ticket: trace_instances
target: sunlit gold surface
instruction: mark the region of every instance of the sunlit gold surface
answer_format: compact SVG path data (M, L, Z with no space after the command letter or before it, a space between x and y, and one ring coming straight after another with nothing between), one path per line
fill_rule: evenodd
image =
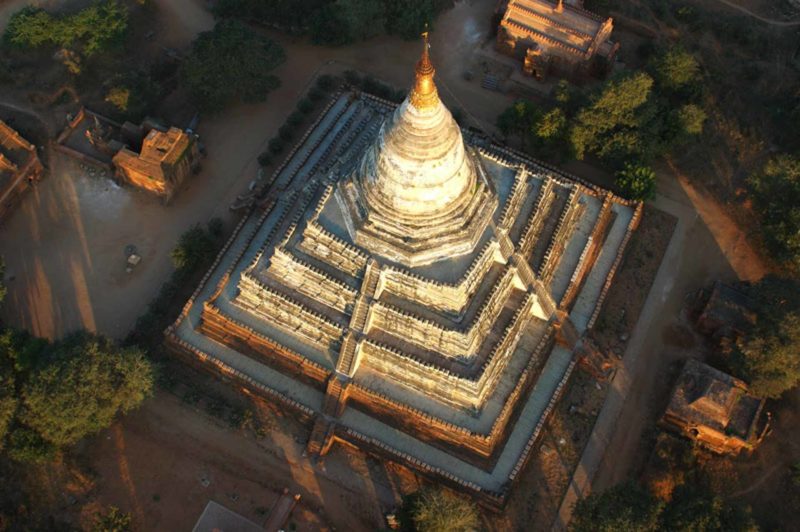
M433 79L435 74L435 70L430 59L429 52L429 48L428 31L422 34L424 41L424 46L422 54L416 65L415 72L415 85L411 92L410 99L411 104L416 108L420 110L435 108L439 100L437 90Z

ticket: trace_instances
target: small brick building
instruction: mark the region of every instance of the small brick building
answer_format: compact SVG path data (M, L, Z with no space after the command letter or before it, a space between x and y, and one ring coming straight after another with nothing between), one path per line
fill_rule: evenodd
M167 132L152 128L143 140L141 152L137 154L127 148L123 148L114 155L113 162L119 180L149 191L163 197L166 202L170 201L175 192L185 180L199 165L199 149L195 136L172 126Z
M760 443L768 428L768 422L763 415L765 400L751 395L745 382L691 358L686 363L677 381L669 404L660 422L662 426L675 431L718 453L738 453L743 449L751 451Z
M551 74L573 78L604 75L614 63L619 45L610 40L613 27L613 19L599 16L584 9L580 0L569 1L559 0L507 0L499 4L498 12L502 14L497 35L496 47L499 51L523 61L523 72L542 81Z

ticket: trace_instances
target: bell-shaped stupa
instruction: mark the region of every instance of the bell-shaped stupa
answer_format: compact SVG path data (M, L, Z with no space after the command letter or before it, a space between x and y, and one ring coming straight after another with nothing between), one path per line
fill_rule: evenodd
M497 203L486 180L482 176L477 159L468 151L457 123L439 98L434 80L435 70L430 60L428 39L425 33L424 49L416 67L414 86L406 99L384 123L375 141L368 149L353 174L343 182L337 193L344 210L348 228L354 241L368 249L391 260L413 267L427 264L473 251L485 230Z

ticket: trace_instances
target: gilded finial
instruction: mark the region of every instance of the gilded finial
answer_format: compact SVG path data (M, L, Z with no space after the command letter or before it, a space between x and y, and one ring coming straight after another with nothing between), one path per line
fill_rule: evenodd
M435 74L435 70L430 59L429 52L429 33L426 23L425 30L422 34L423 40L423 49L422 54L416 65L415 72L415 84L410 96L410 101L413 106L421 110L435 107L439 101L436 87L433 80Z

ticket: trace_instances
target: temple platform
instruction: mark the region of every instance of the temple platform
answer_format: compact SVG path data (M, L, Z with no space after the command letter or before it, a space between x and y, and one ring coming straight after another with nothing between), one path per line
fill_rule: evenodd
M478 496L491 505L501 507L518 474L537 447L536 440L574 369L573 349L578 338L593 325L631 235L639 221L642 207L477 136L464 133L464 145L493 202L487 218L467 250L415 267L362 243L348 225L348 205L337 198L337 188L352 176L396 105L368 95L344 92L337 95L277 171L271 202L244 218L166 337L174 352L294 411L312 428L308 451L323 454L335 442L344 441L401 463Z

